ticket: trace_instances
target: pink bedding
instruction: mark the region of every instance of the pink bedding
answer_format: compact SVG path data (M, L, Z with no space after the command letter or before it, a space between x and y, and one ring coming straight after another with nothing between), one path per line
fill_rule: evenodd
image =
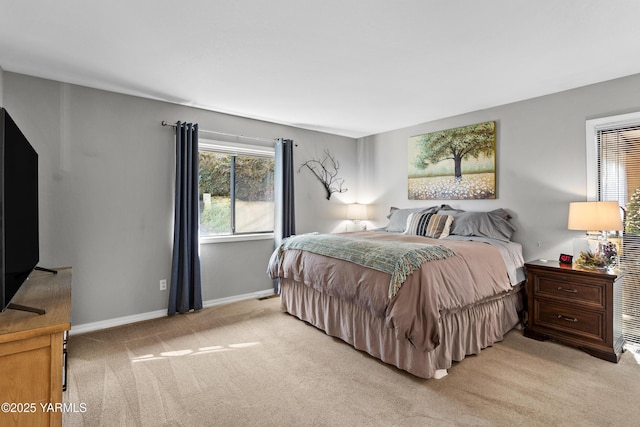
M420 351L431 351L439 345L441 340L439 322L441 315L447 312L453 312L509 292L512 288L504 261L498 250L487 243L436 239L382 232L358 232L345 234L365 238L395 240L436 245L444 245L452 249L456 255L446 259L426 262L409 276L396 296L389 300L387 294L389 286L390 275L341 260L298 250L286 250L281 263L273 255L267 270L272 278L287 278L303 283L321 293L337 297L368 311L374 317L384 319L387 327L394 331L396 339L407 339Z

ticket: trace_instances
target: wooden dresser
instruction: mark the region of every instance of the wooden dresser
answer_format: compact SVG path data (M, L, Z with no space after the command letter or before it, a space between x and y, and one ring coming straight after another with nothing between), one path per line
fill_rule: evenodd
M58 274L35 270L13 298L12 303L43 309L47 312L42 315L29 312L8 309L0 314L0 405L0 426L61 426L63 413L62 403L63 371L63 356L64 336L70 328L71 304L71 268L58 269Z
M552 339L581 349L596 357L617 363L623 350L624 340L621 333L621 272L617 271L590 270L574 265L564 265L554 261L543 261L539 260L526 263L527 277L528 323L524 330L524 336L540 340Z

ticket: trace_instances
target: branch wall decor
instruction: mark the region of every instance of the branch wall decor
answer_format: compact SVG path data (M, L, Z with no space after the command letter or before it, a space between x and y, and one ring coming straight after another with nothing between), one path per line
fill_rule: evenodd
M335 192L342 193L348 191L348 188L343 188L344 182L343 178L337 178L339 167L339 163L329 151L324 149L325 156L323 160L312 159L303 163L298 170L299 173L306 166L320 181L323 185L327 193L326 199L330 201L331 195Z

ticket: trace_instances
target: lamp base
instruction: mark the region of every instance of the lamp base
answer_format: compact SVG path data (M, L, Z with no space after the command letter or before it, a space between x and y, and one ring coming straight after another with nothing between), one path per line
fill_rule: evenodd
M605 238L595 239L590 238L580 239L575 239L579 241L574 241L574 255L579 249L579 254L577 257L576 264L589 269L613 269L617 267L618 263L620 248L620 242L609 240Z
M599 240L588 237L583 237L581 238L575 238L573 242L573 254L575 259L577 259L581 252L592 252L592 253L597 251L599 246Z

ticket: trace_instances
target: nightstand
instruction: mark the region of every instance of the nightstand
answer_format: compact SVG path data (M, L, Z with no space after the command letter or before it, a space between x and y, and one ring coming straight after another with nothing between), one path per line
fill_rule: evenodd
M565 265L558 262L537 260L525 264L527 272L528 323L523 331L525 336L539 340L550 339L579 348L598 358L617 363L623 350L624 341L621 332L621 310L622 272L617 270L613 272L587 269L575 265Z

